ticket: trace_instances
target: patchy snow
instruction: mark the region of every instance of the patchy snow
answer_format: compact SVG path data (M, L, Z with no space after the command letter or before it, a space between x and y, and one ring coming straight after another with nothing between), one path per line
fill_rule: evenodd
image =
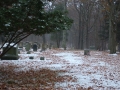
M16 68L16 71L24 70L25 71L30 69L34 69L49 68L55 70L67 70L67 72L60 75L67 75L71 76L76 80L74 81L70 80L69 82L67 81L66 83L66 81L62 83L56 83L56 87L61 87L65 90L70 90L65 88L68 88L70 85L72 89L77 90L77 86L87 87L91 87L96 90L120 90L120 67L119 69L120 64L119 55L111 55L107 53L99 52L97 51L91 52L91 56L85 56L83 55L83 51L73 51L55 50L48 50L44 52L34 52L31 54L19 54L20 58L19 60L8 60L0 61L0 65L4 65L13 64L19 66L19 68ZM40 60L41 55L45 57L45 60ZM34 56L34 59L29 59L29 56Z
M10 43L10 44L10 45L9 44L9 43L6 43L5 43L3 47L7 47L7 45L9 45L10 46L12 46L16 43ZM13 47L17 47L17 43L16 45Z
M75 57L74 53L57 53L59 54L54 54L63 58L60 59L65 59L67 61L71 64L83 64L83 59L82 61L81 57Z

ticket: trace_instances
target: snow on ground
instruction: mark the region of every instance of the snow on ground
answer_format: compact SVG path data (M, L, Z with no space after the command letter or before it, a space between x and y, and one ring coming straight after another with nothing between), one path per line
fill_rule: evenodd
M56 87L60 86L65 90L69 90L65 88L68 88L70 85L74 90L78 90L75 88L79 86L86 87L91 87L95 89L93 90L120 90L120 67L119 69L120 63L120 56L118 55L109 55L111 54L95 51L91 52L91 56L85 56L83 55L83 51L74 51L54 50L48 50L44 52L40 52L29 54L18 54L20 55L20 59L18 60L8 60L0 61L0 65L7 65L11 63L12 64L19 66L20 67L15 70L18 71L23 70L25 71L31 69L49 68L55 70L67 70L67 72L60 75L69 75L73 77L74 79L74 81L72 80L68 82L58 83L56 83ZM41 55L45 57L45 60L40 60ZM34 58L33 60L29 59L29 56L34 56Z

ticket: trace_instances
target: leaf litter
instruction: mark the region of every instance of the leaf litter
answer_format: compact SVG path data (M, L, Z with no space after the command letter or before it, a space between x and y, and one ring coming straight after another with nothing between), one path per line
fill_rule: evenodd
M58 50L53 49L51 50L47 50L44 52L33 52L33 54L23 54L19 54L20 58L19 60L8 60L0 61L0 90L120 90L120 59L119 61L120 56L119 54L113 55L109 54L108 52L96 51L92 51L90 52L90 56L84 56L84 51L78 50L68 50L56 49ZM30 61L29 57L30 55L36 57ZM45 60L40 60L40 56L45 57Z

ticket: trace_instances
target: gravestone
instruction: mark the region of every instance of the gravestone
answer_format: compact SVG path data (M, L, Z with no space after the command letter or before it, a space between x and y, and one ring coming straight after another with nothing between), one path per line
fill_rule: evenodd
M20 42L18 45L19 48L23 48L23 42Z
M34 59L34 57L32 56L30 56L29 59Z
M26 51L29 51L31 47L31 43L30 42L26 42L25 47Z
M40 57L40 60L45 60L45 57Z
M33 49L33 51L37 51L38 47L36 43L34 43L32 47Z
M90 50L88 49L84 49L84 55L90 55Z
M11 43L10 46L11 47L12 47L4 56L2 56L1 60L18 60L19 59L18 52L18 48L16 44L14 47L11 46L15 43ZM6 43L3 47L3 52L5 50L8 43Z
M41 48L41 52L46 50L46 47L44 43L42 43Z
M23 42L20 42L18 45L18 54L20 54L20 51L23 50Z
M37 49L41 48L40 47L40 43L36 42L33 43L37 45Z

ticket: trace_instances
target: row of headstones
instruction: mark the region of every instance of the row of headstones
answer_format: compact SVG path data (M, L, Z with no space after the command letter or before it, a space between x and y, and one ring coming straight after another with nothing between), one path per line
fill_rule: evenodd
M24 42L20 42L18 45L19 48L21 48L25 47L25 50L28 51L29 51L32 47L33 51L37 51L37 50L39 47L39 43L33 43L33 44L29 42L25 42L24 44Z
M26 47L26 51L28 51L32 48L31 47L33 48L33 51L37 51L37 50L39 47L40 46L36 43L35 43L32 45L29 43L27 43L21 46L20 44L15 46L16 47L12 47L1 59L2 60L16 60L20 57L18 55L20 51L19 52L18 47L21 48L23 48L25 46ZM4 51L6 47L3 47L3 51Z
M30 42L20 42L18 45L19 48L23 49L23 47L24 47L26 51L30 51L30 49L33 49L33 51L38 51L36 50L41 49L41 51L45 51L47 48L51 49L52 48L56 48L56 46L50 43L51 44L45 44L43 43L41 44L37 42L32 43Z
M19 58L18 54L19 52L18 47L21 48L25 47L26 51L29 51L32 47L33 51L37 51L38 48L40 48L40 44L38 43L36 43L32 44L28 42L25 43L21 42L23 43L19 43L17 47L13 47L0 59L5 60L17 60ZM43 51L47 48L51 49L51 43L49 46L47 45L42 44L41 48L42 47L41 51L42 49ZM4 47L3 50L4 52Z

